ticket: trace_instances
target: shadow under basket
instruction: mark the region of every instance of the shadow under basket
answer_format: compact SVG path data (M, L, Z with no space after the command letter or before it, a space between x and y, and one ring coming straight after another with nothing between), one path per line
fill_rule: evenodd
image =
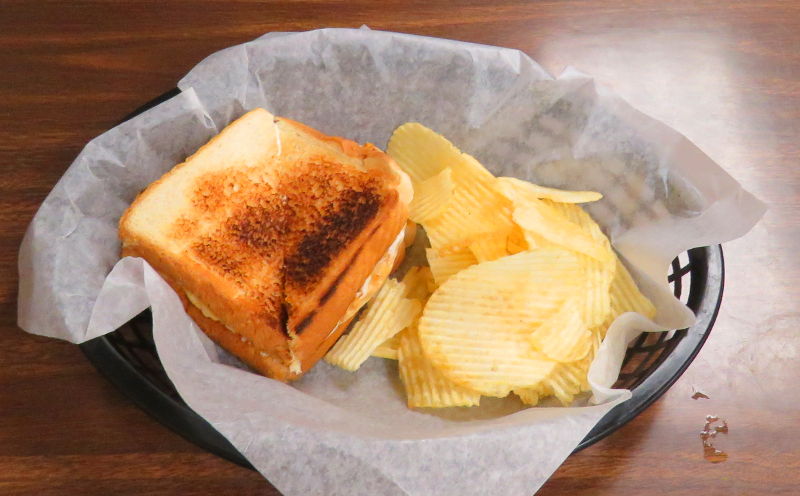
M574 451L579 451L607 436L635 417L655 401L680 377L699 351L710 332L720 307L724 278L724 266L721 246L693 248L673 260L668 278L676 296L690 307L698 318L691 328L657 333L644 333L629 345L616 387L631 389L632 398L614 408L592 429ZM249 462L216 430L182 401L161 365L153 343L150 311L146 311L116 331L82 344L81 349L98 370L136 404L161 423L200 447L242 466L252 468Z

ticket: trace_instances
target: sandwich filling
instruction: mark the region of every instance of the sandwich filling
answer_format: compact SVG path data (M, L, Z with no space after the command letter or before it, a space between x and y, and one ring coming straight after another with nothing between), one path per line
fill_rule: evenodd
M328 335L329 336L337 331L340 325L350 320L375 294L386 279L391 271L397 258L399 249L404 240L405 230L401 230L385 254L378 262L373 270L364 282L357 292L355 298L346 311L344 315L333 328Z

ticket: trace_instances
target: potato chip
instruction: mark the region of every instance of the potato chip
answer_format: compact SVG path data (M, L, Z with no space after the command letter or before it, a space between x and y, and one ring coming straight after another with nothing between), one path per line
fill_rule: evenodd
M530 249L536 248L536 246L530 246L526 240L525 233L519 226L514 225L506 238L506 248L507 254L511 255Z
M446 255L441 255L434 249L430 248L425 251L436 286L441 286L448 278L470 266L477 264L478 262L472 252L468 250Z
M422 223L426 230L432 247L437 250L458 245L457 250L463 240L512 226L510 215L511 203L495 190L495 177L473 157L460 151L444 137L419 124L414 123L401 126L390 139L388 152L410 176L415 185L415 191L422 187L420 183L440 174L446 169L450 169L454 187L444 210L426 218Z
M450 381L430 363L424 353L416 333L413 328L407 332L403 332L400 341L398 355L400 377L404 385L407 397L407 403L409 407L422 407L435 408L461 406L474 406L480 403L480 394L455 384Z
M415 266L408 269L401 282L407 287L405 297L419 300L424 307L424 304L435 289L433 278L430 268L425 266ZM398 351L400 343L400 338L412 327L416 327L417 317L410 325L382 343L373 351L371 356L379 357L394 360L398 360Z
M610 249L610 243L600 227L585 210L578 205L566 203L561 203L548 200L542 200L542 203L557 211L568 220L577 225L588 235L597 242Z
M544 213L548 219L555 221L554 228L565 220L572 224L564 224L564 229L574 232L573 225L577 225L584 233L597 243L597 246L588 250L596 252L597 256L593 257L608 265L612 265L615 257L608 240L597 223L579 205L557 202L549 200L539 200L528 198L519 200L514 205L521 206L535 206ZM529 230L525 233L525 237L530 247L544 247L563 244L552 239L548 240L538 232ZM574 246L566 246L577 251L582 251ZM592 255L584 250L585 254ZM586 243L585 239L580 243Z
M517 395L523 403L529 406L535 406L539 403L540 399L540 393L537 389L529 388L527 389L514 389L513 393Z
M511 228L506 229L480 236L469 243L468 248L475 256L479 263L498 259L509 254L507 251L508 238L511 232Z
M510 206L498 202L492 203L486 201L483 207L460 205L453 201L443 214L424 225L432 247L445 253L449 250L457 251L478 238L489 235L498 231L510 231L513 226Z
M582 392L582 384L586 379L586 371L583 367L583 363L558 363L547 377L542 382L542 386L559 400L563 406L569 406L574 400L575 396Z
M601 262L585 255L579 254L584 270L584 282L586 287L585 292L586 296L583 307L581 309L584 320L587 326L601 325L605 321L610 311L610 300L609 289L614 273L613 261L615 256L609 247L606 251L607 262ZM559 246L533 232L528 231L524 233L528 244L540 248L550 248ZM598 245L598 252L604 249Z
M351 371L357 370L376 348L385 341L410 325L420 312L422 306L420 300L405 298L408 291L406 285L393 279L388 279L368 305L365 313L348 334L340 338L326 355L325 360L332 364Z
M399 127L393 134L389 141L387 152L408 174L415 183L423 181L439 173L447 168L453 168L454 176L461 178L456 184L472 182L476 182L488 185L493 185L496 179L485 167L473 157L461 151L442 135L418 123L408 123Z
M409 216L412 221L419 223L423 223L440 215L447 207L452 198L455 185L452 178L452 170L448 168L433 176L419 183L414 186L414 196L412 201L409 206Z
M590 355L579 361L574 362L570 365L576 368L578 377L580 380L579 386L581 392L591 392L591 387L588 380L588 372L591 365L594 359L594 355Z
M591 202L599 200L604 196L600 193L592 191L573 191L556 189L542 186L515 178L511 177L499 177L497 188L501 193L512 201L519 196L524 198L543 199L548 199L555 202L570 203L570 204Z
M528 200L523 204L519 204L513 211L513 221L526 231L530 231L550 242L592 257L603 263L608 263L613 259L606 248L594 240L578 225L571 222L553 208L539 200Z
M424 305L430 295L435 289L433 278L430 268L425 266L415 266L408 269L401 282L407 287L405 297L418 300ZM412 327L416 326L416 320L410 325L382 343L372 352L371 356L379 357L394 360L398 360L398 351L400 343L400 338Z
M651 319L655 316L656 310L653 304L641 293L624 265L618 258L615 265L615 272L609 290L608 298L609 302L609 311L603 323L592 327L591 331L595 335L593 345L592 356L596 355L597 351L605 336L609 327L618 316L627 312L637 312Z
M462 152L443 136L419 123L407 123L396 129L389 141L387 148L387 152L409 176L415 184L426 180L449 168L453 169L454 179L458 177L456 184L460 187L465 183L479 183L491 187L494 183L495 177L473 157Z
M470 192L457 189L443 213L423 224L432 247L443 252L452 251L457 251L465 247L474 239L502 229L508 229L512 227L509 204L491 197L483 198Z
M548 377L543 380L534 390L538 392L541 398L554 395L558 390L561 396L559 400L565 406L570 404L578 393L590 392L591 388L588 381L588 370L597 353L602 340L600 327L590 329L591 339L590 349L586 356L580 360L571 362L561 362ZM601 331L605 332L604 326Z
M387 152L409 176L415 184L426 180L440 173L448 167L448 158L453 152L447 145L452 146L447 140L419 123L406 123L395 130L390 139L387 148Z
M563 406L570 406L578 394L591 391L587 378L588 370L591 361L588 357L580 361L565 363L558 363L550 374L537 385L531 388L517 389L513 391L527 405L534 406L543 399L554 395Z
M414 266L408 270L402 280L407 288L407 297L417 299L424 303L435 288L432 273L430 267L422 266Z
M522 230L525 243L528 247L528 249L547 248L557 248L562 246L552 242L533 231Z
M372 352L371 356L394 360L398 360L398 351L401 337L407 332L408 328L406 328L393 336L382 343Z
M525 252L470 267L452 276L431 296L420 319L419 329L420 339L426 354L433 364L455 383L489 396L504 397L513 389L533 387L551 372L556 363L532 348L529 341L531 330L560 309L566 299L582 289L581 266L576 254L564 249L543 249Z
M606 264L582 255L580 257L584 265L584 280L586 291L581 310L583 321L587 327L593 327L601 325L606 321L611 311L611 299L609 291L615 272L615 265ZM609 256L614 256L612 251Z
M621 313L633 310L652 318L655 310L618 259L600 226L577 204L602 199L602 194L590 191L562 191L511 178L495 178L476 159L460 151L444 137L415 122L397 128L386 150L411 177L416 192L409 214L425 228L432 247L425 251L431 268L411 268L403 279L404 290L392 296L394 303L373 301L364 316L364 331L346 336L328 354L347 366L357 368L369 353L399 360L401 378L406 385L409 406L434 407L477 404L481 394L502 397L513 391L525 404L533 405L552 395L565 405L571 404L576 395L589 390L587 373L611 322ZM422 315L415 321L409 298L425 305ZM396 318L388 315L389 307L402 315Z
M565 301L560 310L547 319L530 334L530 341L533 347L551 359L562 362L576 361L585 357L591 348L591 334L582 318L581 309L583 297L579 295Z
M610 293L610 301L612 320L623 313L628 312L636 312L641 314L650 319L654 318L656 314L656 310L652 302L640 292L635 282L622 262L617 259L615 276L611 284Z
M583 313L586 324L590 327L602 325L607 319L610 310L610 301L609 288L616 269L616 256L611 247L610 243L597 223L578 205L554 202L547 200L543 200L544 203L562 215L568 220L579 227L598 244L598 247L606 252L605 261L601 262L591 258L585 257L586 269L585 279L587 283L589 294Z

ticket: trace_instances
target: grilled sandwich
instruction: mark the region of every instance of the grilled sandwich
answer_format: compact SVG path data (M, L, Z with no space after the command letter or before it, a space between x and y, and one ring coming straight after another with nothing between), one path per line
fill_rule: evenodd
M404 253L403 235L413 190L409 179L387 155L369 143L363 146L345 139L328 136L299 123L256 109L237 119L195 153L144 190L121 218L119 228L123 256L139 256L151 264L179 295L189 315L210 338L262 374L283 381L294 379L311 368L335 342L357 311L374 295Z

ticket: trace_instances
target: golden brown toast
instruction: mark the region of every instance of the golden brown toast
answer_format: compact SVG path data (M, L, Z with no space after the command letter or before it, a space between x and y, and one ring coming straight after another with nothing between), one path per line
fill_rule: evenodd
M124 255L139 256L148 261L179 294L189 314L214 341L265 375L281 380L295 379L313 365L347 327L343 324L375 293L402 252L402 237L412 193L409 179L386 154L369 144L362 146L343 138L331 137L291 120L274 117L263 109L255 109L235 121L184 162L176 166L139 195L119 222Z

